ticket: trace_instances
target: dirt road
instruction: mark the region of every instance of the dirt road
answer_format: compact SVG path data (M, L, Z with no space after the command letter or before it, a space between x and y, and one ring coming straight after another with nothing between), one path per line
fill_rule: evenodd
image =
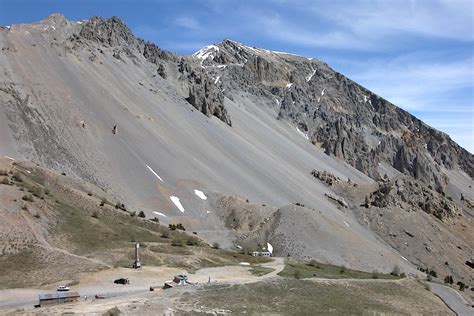
M86 296L91 300L96 294L100 294L108 298L127 297L142 293L149 292L149 287L154 286L161 287L165 281L172 279L174 275L184 272L183 270L169 267L145 267L140 270L135 270L124 268L117 268L91 273L82 274L79 279L79 284L71 287L71 291L76 291L81 295L82 299ZM199 284L208 282L210 277L212 283L246 283L259 281L276 276L284 267L284 258L274 258L273 261L260 265L260 266L274 269L274 271L262 276L256 276L251 274L250 270L253 266L229 266L201 269L192 274L188 274L190 282ZM50 293L54 292L58 285L68 282L52 284L40 289L10 289L0 291L0 312L17 308L31 309L34 305L38 303L38 295L42 293ZM121 277L130 279L131 285L118 285L113 283L113 280Z

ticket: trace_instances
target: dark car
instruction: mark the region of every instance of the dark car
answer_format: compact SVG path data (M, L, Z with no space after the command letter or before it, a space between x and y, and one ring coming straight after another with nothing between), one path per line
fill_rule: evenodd
M117 284L121 284L123 285L130 284L130 282L128 278L120 278L113 281L115 282L113 283Z

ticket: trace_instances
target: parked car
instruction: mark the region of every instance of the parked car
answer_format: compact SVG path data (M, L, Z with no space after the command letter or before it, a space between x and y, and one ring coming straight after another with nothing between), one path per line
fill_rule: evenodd
M95 297L95 299L105 299L105 296L101 294L96 294Z
M60 285L62 286L58 286L57 291L69 291L70 289L70 288L64 285Z
M115 282L113 283L117 284L121 284L123 285L130 284L130 282L128 278L120 278L113 281Z

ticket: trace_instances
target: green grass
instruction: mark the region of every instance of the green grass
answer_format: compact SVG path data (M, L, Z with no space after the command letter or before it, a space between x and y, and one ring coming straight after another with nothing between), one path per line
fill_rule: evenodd
M414 287L404 287L395 283L381 282L359 283L348 285L335 283L330 285L311 281L286 278L284 279L244 284L226 285L207 285L188 294L181 296L180 302L189 306L201 306L201 310L209 310L222 309L227 310L231 314L241 314L256 315L267 314L290 315L365 315L425 313L429 315L433 305L425 303L427 292L418 286ZM188 312L180 310L178 314L183 315L196 315L196 311ZM400 307L398 302L404 302L405 306ZM418 295L420 291L426 292Z
M116 216L109 216L101 214L96 218L81 210L63 203L59 203L55 207L59 217L59 222L54 230L58 235L63 235L74 249L74 254L83 255L97 251L116 248L129 247L135 242L162 242L163 240L160 235L140 226L135 224L132 220L117 212Z
M83 257L92 258L114 267L128 267L132 264L134 243L138 241L141 245L141 257L143 266L160 266L164 265L182 268L193 274L197 269L230 265L237 265L241 262L248 262L253 265L271 261L267 258L251 256L221 249L214 249L196 237L179 230L171 231L166 227L155 222L141 218L133 217L128 213L107 205L100 207L100 199L75 193L48 178L38 171L29 173L17 167L18 177L14 184L21 190L33 192L40 196L29 202L19 201L33 209L40 203L47 205L49 210L41 211L35 220L48 229L47 240L53 246ZM51 268L55 262L46 263L42 256L44 251L36 249L33 253L29 248L16 255L0 258L0 272L9 270L16 266L23 267L32 274L28 279L29 285L66 276L70 280L74 280L76 273L100 268L97 264L75 258L82 266L71 269L65 269L60 273ZM10 276L6 273L4 278L0 278L4 286L26 285L17 281L18 275ZM69 260L60 253L53 252L55 256L51 261ZM254 273L269 273L258 267ZM172 241L182 241L180 246L173 246Z
M317 277L317 278L340 279L348 278L355 279L399 279L399 277L381 273L371 273L349 269L344 267L315 262L311 264L297 261L293 259L287 259L285 263L285 267L282 271L278 273L279 276L299 279Z
M271 258L263 257L255 257L250 255L244 254L237 252L220 249L215 249L211 248L206 250L210 255L217 255L221 258L227 261L229 261L235 264L239 264L241 262L247 262L251 264L251 265L271 262L272 260Z
M249 271L253 274L251 275L261 276L265 275L274 271L275 271L275 269L266 267L257 266L253 266Z

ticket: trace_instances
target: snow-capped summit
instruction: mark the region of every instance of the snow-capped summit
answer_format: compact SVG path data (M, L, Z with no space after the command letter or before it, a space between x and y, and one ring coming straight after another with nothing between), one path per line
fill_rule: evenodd
M249 46L239 42L229 39L224 39L223 41L210 45L206 46L195 52L192 56L200 60L201 65L204 66L234 65L243 66L252 57L258 57L274 59L293 59L305 61L311 61L314 59L298 55L285 52L271 50Z
M199 59L204 60L210 57L212 59L215 55L215 54L219 52L219 47L215 45L209 45L202 48L194 53L193 56Z

